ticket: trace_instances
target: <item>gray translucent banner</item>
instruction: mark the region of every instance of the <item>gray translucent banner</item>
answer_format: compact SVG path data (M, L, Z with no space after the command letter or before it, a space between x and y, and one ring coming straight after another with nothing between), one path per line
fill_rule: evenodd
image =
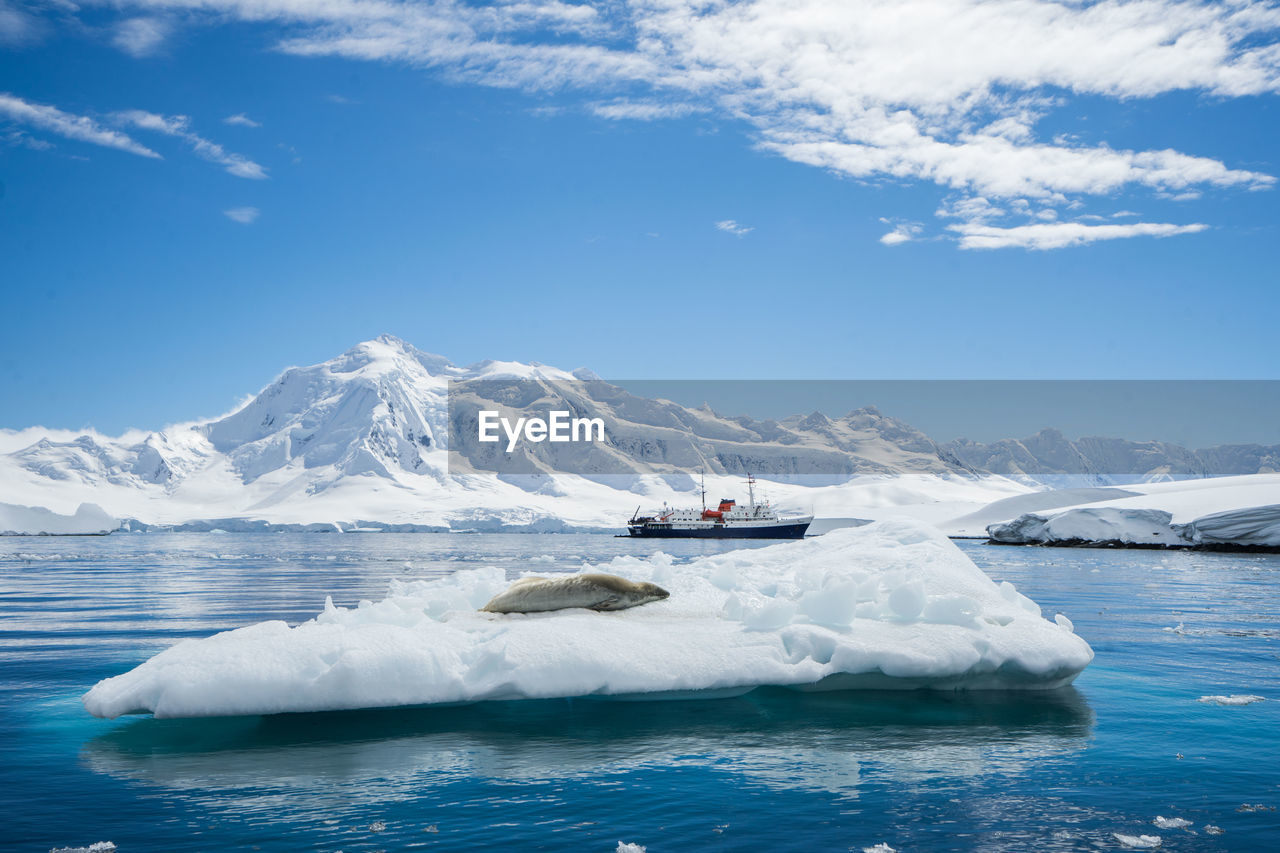
M535 489L552 474L574 474L619 485L619 479L658 475L684 487L699 471L813 485L836 484L857 476L912 473L954 476L997 474L1054 485L1103 484L1280 471L1280 381L890 381L828 380L558 380L513 378L450 382L448 446L452 473L491 472Z

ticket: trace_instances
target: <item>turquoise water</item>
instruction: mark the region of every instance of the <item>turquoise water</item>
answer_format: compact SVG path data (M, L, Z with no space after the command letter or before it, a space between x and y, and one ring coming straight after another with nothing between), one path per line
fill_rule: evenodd
M485 563L523 570L534 556L552 555L563 570L618 554L664 550L682 559L734 546L711 542L642 542L589 535L185 534L0 540L0 851L34 851L111 840L122 851L616 850L619 841L643 845L650 851L739 850L845 851L885 843L898 850L1122 850L1115 834L1160 836L1163 850L1274 850L1280 840L1280 556L1018 548L962 543L964 550L995 579L1012 581L1051 614L1063 611L1098 653L1072 689L1041 694L823 694L759 691L737 699L678 703L616 703L587 700L503 703L467 707L183 721L97 720L84 713L78 697L97 680L126 670L173 642L267 619L306 620L319 611L327 593L341 606L383 597L390 578L425 578ZM1255 694L1267 700L1235 708L1196 701L1212 694ZM1188 829L1159 829L1155 816L1190 819Z

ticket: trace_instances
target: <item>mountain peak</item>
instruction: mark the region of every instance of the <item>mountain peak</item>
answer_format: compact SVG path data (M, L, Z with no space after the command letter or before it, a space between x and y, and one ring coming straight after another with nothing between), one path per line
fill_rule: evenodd
M572 373L536 362L527 363L487 359L467 366L465 370L468 379L500 380L526 380L571 381L576 378Z
M374 338L372 342L380 343L394 348L398 348L406 352L416 352L415 348L407 342L397 336L387 333L383 333Z
M420 350L397 336L389 334L382 334L372 339L360 342L335 359L325 363L333 373L351 373L372 367L379 373L398 368L406 359L416 362L431 375L436 376L455 370L454 365L445 357Z

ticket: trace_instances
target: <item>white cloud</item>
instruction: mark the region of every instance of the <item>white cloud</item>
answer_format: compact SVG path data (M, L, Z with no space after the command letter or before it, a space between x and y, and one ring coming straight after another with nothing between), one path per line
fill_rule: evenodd
M923 226L918 223L898 223L891 231L881 236L879 240L883 245L892 246L916 240L923 231ZM881 218L881 222L892 224L889 220Z
M159 159L160 155L135 141L125 134L104 127L88 117L68 113L49 105L34 104L7 93L0 92L0 116L74 140L120 150L146 157Z
M54 145L46 140L33 137L21 129L14 129L0 135L0 140L4 145L12 147L22 147L39 151L53 149Z
M961 249L994 249L1016 247L1041 250L1083 245L1097 241L1142 236L1164 237L1201 232L1209 227L1204 224L1179 225L1164 223L1142 223L1099 225L1089 225L1078 222L1060 222L1049 224L1035 224L1007 227L976 224L958 224L947 227L958 233Z
M119 49L137 58L149 56L158 52L171 32L171 26L169 22L160 18L150 17L140 17L126 20L117 24L112 42Z
M249 225L253 223L258 219L260 212L258 208L250 206L244 206L225 210L224 209L223 214L235 222L245 225Z
M222 166L231 175L250 179L265 179L268 175L263 167L241 155L226 151L222 146L201 137L190 130L190 119L186 116L165 116L140 110L131 110L114 114L118 121L140 128L179 138L188 143L196 154L204 159Z
M0 0L0 45L11 45L16 46L38 41L44 33L45 27L41 21L22 8L5 0Z
M252 128L257 128L262 127L260 123L251 119L243 113L232 115L223 119L223 123L230 125L241 126Z
M590 104L589 108L593 114L603 118L614 120L640 120L644 121L683 117L696 113L706 112L706 109L683 103L666 103L650 101L632 101L619 99L611 102Z
M971 197L950 198L945 200L935 213L938 218L958 218L973 222L983 222L991 219L1005 216L1007 211L992 204L987 198L981 196Z
M1121 150L1066 130L1044 140L1036 130L1040 121L1079 94L1120 100L1189 91L1224 98L1280 92L1280 7L1271 2L1168 0L783 0L635 0L629 3L516 0L488 5L349 0L122 0L150 11L178 8L289 27L278 49L292 54L396 62L437 70L455 79L540 92L568 88L585 92L587 109L606 118L655 119L706 109L752 125L762 150L854 178L929 182L960 196L987 199L991 208L1022 216L1017 202L1036 200L1078 210L1080 196L1110 195L1134 188L1184 198L1208 188L1267 188L1274 177L1156 145L1150 150ZM999 218L987 209L983 222Z
M738 237L741 237L755 230L754 227L750 227L742 225L731 219L716 222L715 227L719 230L726 232Z

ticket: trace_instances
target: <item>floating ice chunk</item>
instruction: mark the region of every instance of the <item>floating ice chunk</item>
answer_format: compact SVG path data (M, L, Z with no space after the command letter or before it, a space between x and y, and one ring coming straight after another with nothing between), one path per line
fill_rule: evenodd
M1203 696L1198 699L1199 703L1211 704L1215 704L1223 706L1242 706L1258 702L1265 701L1265 697L1255 695L1237 694L1230 695L1209 695Z
M619 841L615 853L646 853L646 847L642 845L634 843L628 843Z
M1017 591L1015 586L1011 582L1005 581L1000 584L1000 591L1002 596L1008 601L1021 607L1028 612L1040 617L1041 611L1038 605L1028 597Z
M863 848L863 853L897 853L897 851L886 843L882 842L872 846Z
M1209 835L1219 835L1224 834L1225 830L1215 825L1209 824L1204 827L1205 833Z
M112 853L118 849L112 841L95 842L87 847L64 847L51 849L50 853Z
M1132 836L1119 833L1113 833L1113 836L1125 847L1143 849L1157 848L1161 846L1162 840L1159 836L1147 835Z
M1008 585L1000 588L940 532L915 522L889 521L832 531L822 537L704 557L676 566L666 554L645 559L629 556L583 568L661 584L672 593L666 601L614 613L573 611L502 615L477 610L510 584L502 567L475 568L432 580L392 580L387 598L348 609L327 601L318 617L295 627L272 621L174 645L124 675L99 682L83 698L88 711L102 717L151 712L158 717L241 715L552 697L660 695L737 695L761 685L829 690L872 687L959 689L1055 688L1071 682L1094 656L1084 639L1039 616L1039 607ZM733 576L732 591L715 582Z
M1167 818L1158 815L1153 821L1154 825L1162 829L1177 829L1191 826L1193 822L1182 818Z

